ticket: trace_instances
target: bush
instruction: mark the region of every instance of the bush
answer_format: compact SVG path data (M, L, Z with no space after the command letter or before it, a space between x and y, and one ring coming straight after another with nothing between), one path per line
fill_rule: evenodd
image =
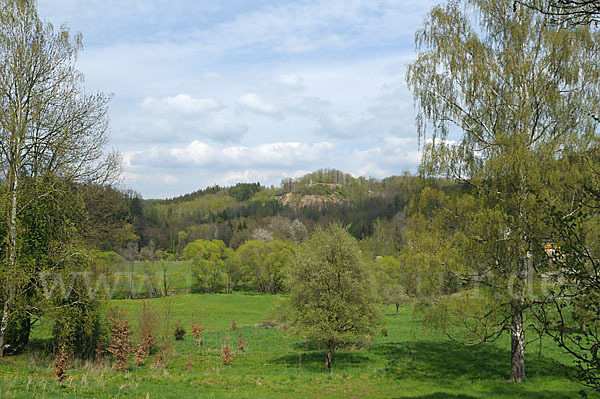
M174 334L175 340L184 340L184 338L186 334L186 332L182 325L180 323L180 321L179 321L175 329Z
M224 365L229 365L232 363L233 359L233 354L231 346L227 343L223 341L222 348L221 359Z
M113 368L118 371L126 371L129 367L129 356L132 350L131 345L131 334L129 321L126 318L127 315L125 311L113 310L112 314L108 316L112 324L111 331L112 331L111 344L107 351L113 354L114 363Z
M86 359L94 355L96 350L104 341L106 333L106 327L103 322L100 302L96 299L92 299L88 296L84 284L80 282L75 282L73 289L68 297L60 301L54 314L54 325L52 331L55 348L60 348L64 345L70 349L74 357Z
M159 327L160 317L158 313L152 305L147 302L143 302L139 317L139 352L141 356L149 355L153 347L157 345L158 327Z

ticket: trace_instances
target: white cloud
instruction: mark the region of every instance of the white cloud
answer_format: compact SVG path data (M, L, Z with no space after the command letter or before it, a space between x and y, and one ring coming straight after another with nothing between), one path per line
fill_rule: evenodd
M142 100L138 110L138 115L126 119L127 138L129 142L174 142L186 142L194 139L211 140L218 142L237 142L248 130L247 126L239 122L233 110L210 98L197 98L187 94L179 94L160 98L148 97Z
M363 173L378 176L397 173L418 163L417 140L393 141L397 138L415 138L413 101L404 84L405 65L414 57L413 37L425 14L438 0L307 0L297 1L263 0L252 2L225 0L214 2L183 0L152 0L129 2L111 0L78 2L73 0L38 0L40 14L58 26L65 21L72 31L83 31L85 48L78 60L78 68L85 74L87 91L114 92L110 113L114 145L126 154L124 176L126 183L150 197L180 194L214 183L235 183L236 177L278 185L280 178L322 167L334 167L355 174Z
M295 74L283 74L279 76L278 81L284 86L291 89L296 90L300 90L305 89L304 83L302 77Z
M207 137L220 142L238 142L243 135L248 131L248 127L236 121L232 111L227 109L213 115L211 118L207 119L203 125L199 127L200 132Z
M162 175L162 179L165 184L169 184L170 185L175 184L180 182L180 178L178 176L170 174L167 174L163 176Z
M171 196L177 193L178 187L194 182L194 186L189 188L187 192L213 184L230 185L239 182L258 181L267 185L278 185L283 177L297 177L318 168L335 167L357 176L362 175L380 178L399 173L406 169L413 169L419 163L419 154L416 148L416 138L406 138L388 137L381 140L378 145L364 150L347 149L329 142L306 143L300 142L282 142L268 143L252 146L215 146L199 141L194 141L183 147L155 147L148 151L128 155L131 160L126 167L126 174L133 180L147 185L160 192L166 190L160 184L168 184L173 189L163 196ZM153 175L157 177L155 182L147 177Z
M279 111L277 107L264 101L258 94L254 93L248 93L241 96L237 99L237 105L246 110L260 114L271 116L279 116Z
M170 155L177 161L183 165L203 166L207 166L215 162L218 158L217 150L213 147L201 141L194 141L184 148L174 148L169 151Z
M179 94L173 97L166 97L159 99L151 97L145 98L142 103L142 109L146 111L162 113L163 114L171 114L173 113L187 115L203 115L217 110L221 107L217 101L209 98L195 98L187 94Z
M320 127L316 129L317 134L326 136L343 138L356 137L363 135L376 135L380 132L373 131L373 126L376 121L374 115L367 112L359 114L338 114L324 115L319 118Z
M327 159L336 148L330 143L322 142L311 144L296 142L285 142L269 143L253 146L233 146L221 148L196 140L184 147L178 147L151 153L147 155L141 154L136 154L137 160L142 163L154 164L160 159L168 165L183 167L198 167L211 166L217 167L268 168L272 167L285 168L301 163L316 163L323 159Z

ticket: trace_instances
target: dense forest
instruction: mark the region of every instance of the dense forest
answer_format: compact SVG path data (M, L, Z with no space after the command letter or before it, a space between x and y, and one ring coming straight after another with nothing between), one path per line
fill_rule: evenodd
M239 183L231 187L212 186L181 196L164 200L144 199L132 190L120 190L110 187L95 187L87 189L87 209L93 228L89 229L88 242L97 249L104 251L114 251L121 254L133 246L140 250L149 246L178 258L187 244L198 239L223 241L227 247L236 249L246 241L265 231L276 237L294 240L294 228L310 231L317 225L335 221L341 221L355 238L364 239L373 235L377 220L390 222L400 228L404 219L404 209L413 197L423 188L424 181L407 173L382 179L355 177L335 169L321 169L296 179L284 178L279 187L266 187L256 183Z

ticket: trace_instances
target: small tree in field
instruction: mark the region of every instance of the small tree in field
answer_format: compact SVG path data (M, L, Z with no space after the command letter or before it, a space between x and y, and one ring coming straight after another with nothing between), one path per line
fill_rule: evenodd
M131 327L129 321L126 319L127 313L119 310L114 310L112 314L108 316L112 324L111 330L112 332L111 344L108 349L109 352L113 354L114 362L113 368L118 371L126 371L129 366L129 357L132 351L131 342Z
M290 308L287 318L292 331L327 348L325 367L331 367L335 350L354 344L374 335L374 328L379 316L376 306L373 287L367 267L362 263L357 241L340 224L333 224L318 228L310 239L302 244L293 259L289 270Z

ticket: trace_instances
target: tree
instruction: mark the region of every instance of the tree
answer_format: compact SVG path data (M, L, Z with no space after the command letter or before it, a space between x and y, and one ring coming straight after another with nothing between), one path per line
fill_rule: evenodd
M124 193L112 187L93 184L78 187L85 205L87 217L85 223L87 227L83 233L87 245L93 248L103 251L110 251L125 247L127 242L140 239L133 232L132 220L127 197Z
M297 246L292 242L279 240L273 240L265 244L267 253L262 263L260 273L257 277L260 292L267 292L271 294L276 294L282 291L283 287L283 277L284 271L288 264Z
M398 249L401 244L400 224L396 218L392 218L392 220L377 218L372 225L372 235L362 240L361 244L376 256L391 256L397 253Z
M263 269L263 265L267 252L266 244L262 241L256 240L248 240L241 245L236 251L236 257L240 260L241 268L241 277L244 282L251 284L252 288L259 290L263 289L260 282L261 270Z
M379 318L374 289L368 269L362 262L357 241L340 224L331 224L326 227L318 227L310 238L301 245L293 258L289 268L289 278L287 284L290 291L288 322L291 330L327 348L325 367L331 367L335 350L360 341L374 334L374 327Z
M160 250L156 251L156 255L160 269L161 275L162 275L161 282L161 296L168 296L169 290L171 286L169 279L169 272L168 274L169 266L169 261L171 261L174 255L168 254L165 251Z
M224 267L225 281L225 285L226 293L231 294L236 288L238 284L242 279L243 276L242 271L242 262L241 258L237 252L227 247L226 252L226 258Z
M188 234L184 231L179 231L177 234L177 252L179 256L181 256L183 249L184 249L188 239Z
M5 227L2 248L3 261L0 266L2 313L0 324L0 357L4 354L8 329L12 316L21 313L27 313L27 297L31 291L31 282L35 280L36 268L25 267L21 260L28 251L29 243L23 240L23 215L36 201L25 202L25 192L35 193L35 198L59 201L71 183L104 183L114 177L119 165L119 157L113 154L105 157L104 148L108 138L107 108L109 97L103 94L86 94L82 88L83 77L75 68L75 61L81 46L81 35L71 36L67 27L62 27L56 32L52 25L41 23L34 0L2 0L0 4L0 171L3 189L2 213ZM68 258L68 252L62 255Z
M132 299L134 296L134 282L135 262L139 255L138 244L136 241L130 241L127 245L127 247L123 250L123 254L124 258L128 261L129 267L128 287L129 293L129 299Z
M519 0L515 0L515 7L517 4L526 6L544 14L549 17L554 21L560 24L565 24L569 26L574 26L582 24L597 24L600 20L600 3L596 0L529 0L525 1Z
M139 252L139 256L140 260L147 261L154 261L156 258L156 245L153 240L150 240L147 246L141 248Z
M544 211L541 203L555 203L565 190L554 172L559 168L567 155L592 146L597 123L587 110L599 105L598 34L585 25L573 30L557 29L541 14L507 0L466 0L436 7L430 13L423 28L416 33L416 43L420 51L417 60L408 67L407 80L419 109L418 117L419 137L425 144L422 168L428 175L449 176L462 183L466 193L435 214L434 219L445 218L446 235L441 243L453 242L453 263L438 258L438 263L462 281L467 289L450 301L464 300L480 311L471 318L482 341L494 340L504 331L511 332L511 381L525 380L524 355L524 312L540 303L540 298L528 295L529 271L532 267L538 277L557 268L544 257ZM456 133L462 135L455 143L447 139ZM466 14L472 8L475 14Z
M220 289L222 283L226 257L229 253L224 243L220 240L213 240L211 241L200 239L186 245L183 251L183 259L187 259L192 260L192 276L196 279L191 291L211 292L215 292Z
M597 145L590 150L578 155L572 154L569 158L569 166L562 169L561 178L568 190L568 197L561 202L572 205L562 207L550 204L546 221L547 229L553 242L547 248L552 261L560 265L560 279L555 290L561 295L556 295L553 302L539 310L536 315L549 327L545 331L556 340L560 346L573 356L577 371L575 377L582 383L600 391L600 355L598 351L600 347L600 249L597 242L600 235L600 149Z
M374 274L376 279L379 294L382 300L388 307L389 312L389 304L395 304L397 315L399 312L400 304L406 300L407 298L406 290L404 286L405 282L403 274L403 268L398 258L391 256L386 256L382 257L378 257L373 263Z

